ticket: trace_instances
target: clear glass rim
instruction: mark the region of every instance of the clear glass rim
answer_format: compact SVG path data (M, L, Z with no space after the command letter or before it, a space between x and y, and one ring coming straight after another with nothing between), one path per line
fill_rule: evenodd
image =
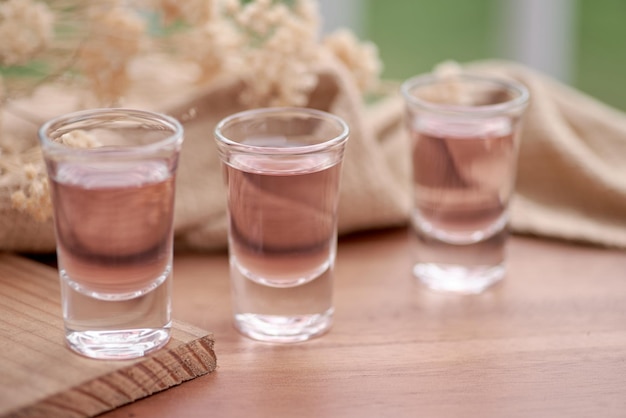
M235 151L252 153L257 154L288 155L313 153L343 145L347 140L350 132L348 124L340 117L325 111L303 107L275 107L273 108L265 108L253 109L235 113L221 120L216 126L214 132L216 141L220 144ZM336 125L338 129L338 134L333 137L316 144L290 147L259 146L255 145L243 144L228 138L223 132L227 128L236 122L249 121L259 117L269 117L290 114L299 117L307 117L329 122Z
M136 120L144 120L147 122L158 123L170 130L172 134L165 138L155 142L147 144L123 146L114 148L116 152L144 152L157 151L172 146L179 145L182 143L184 130L180 122L176 119L170 116L157 112L127 108L97 108L67 113L53 118L42 124L38 131L39 140L44 149L66 152L79 153L92 153L95 151L104 151L108 148L75 148L64 145L52 139L49 134L50 130L56 130L60 127L76 123L96 117L109 116L118 116L110 122L118 121L122 121L130 117Z
M514 92L515 97L510 100L499 103L484 105L477 105L473 106L463 105L452 106L423 100L417 97L410 92L416 88L433 84L445 82L446 78L441 77L431 73L419 75L408 79L402 83L400 88L402 96L409 105L432 111L453 114L466 114L470 113L480 115L488 115L499 114L518 109L524 108L528 103L530 94L527 88L521 83L513 80L495 76L474 74L465 72L454 76L457 80L463 82L479 82L485 84L490 84L501 88L508 91Z

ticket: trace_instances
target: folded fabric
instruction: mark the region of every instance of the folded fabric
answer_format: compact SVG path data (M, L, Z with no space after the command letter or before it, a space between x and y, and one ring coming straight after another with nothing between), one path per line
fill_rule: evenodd
M626 248L626 115L572 88L528 68L509 62L483 61L466 65L465 70L497 75L518 80L529 88L531 99L523 123L516 190L511 209L511 228L515 232L601 245ZM318 66L319 82L309 99L308 106L331 112L345 119L352 130L344 161L339 214L339 232L344 233L406 224L410 213L410 180L409 141L404 125L404 104L397 91L377 103L366 106L353 80L342 65L328 57ZM225 193L221 167L213 140L213 128L220 119L243 108L237 99L241 86L236 80L224 80L200 91L178 89L170 80L168 95L155 96L152 86L161 79L162 86L168 86L168 72L177 69L164 67L146 78L144 85L136 87L128 103L134 107L163 111L177 117L183 122L186 133L179 167L175 219L176 246L180 249L207 250L225 248L227 224ZM0 250L47 251L54 249L54 238L50 222L38 223L12 208L7 200L9 184L0 184ZM59 112L69 109L56 107Z
M482 61L465 65L466 71L493 75L520 81L529 89L531 97L522 128L515 195L511 207L511 228L513 232L621 248L626 247L626 115L575 89L522 65L500 61ZM386 135L394 128L396 136L403 136L402 100L398 97L387 104Z
M517 192L513 202L511 218L513 231L617 247L626 247L626 115L576 90L539 73L519 65L499 62L484 62L470 66L471 69L515 79L525 84L531 92L531 99L522 133L518 172Z
M161 63L157 66L148 64L139 70L144 75L127 97L126 106L160 111L177 117L184 124L185 138L178 168L174 226L176 249L209 250L225 248L227 225L225 189L222 170L213 137L214 128L219 120L244 108L238 99L243 85L236 80L224 79L201 90L184 88L171 80L180 79L180 67L172 63ZM317 70L319 83L310 96L308 106L333 113L343 118L350 125L350 135L343 166L339 213L339 233L405 224L409 210L408 179L406 170L399 171L394 168L398 163L386 158L388 145L371 129L362 96L348 70L332 56L328 55L321 61ZM23 251L54 251L54 236L51 222L40 223L11 207L10 196L11 184L0 190L0 249ZM14 106L38 111L42 120L78 108L81 100L67 100L68 96L80 96L80 92L49 88ZM16 137L36 139L36 126L7 116Z

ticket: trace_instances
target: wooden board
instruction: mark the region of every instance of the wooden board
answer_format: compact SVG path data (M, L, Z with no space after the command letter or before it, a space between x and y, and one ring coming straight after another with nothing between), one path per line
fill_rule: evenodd
M171 341L162 349L146 357L134 360L114 361L92 360L73 353L65 344L57 269L10 254L0 254L0 417L82 417L96 415L211 372L216 369L216 359L213 349L214 342L212 334L181 322L174 322Z

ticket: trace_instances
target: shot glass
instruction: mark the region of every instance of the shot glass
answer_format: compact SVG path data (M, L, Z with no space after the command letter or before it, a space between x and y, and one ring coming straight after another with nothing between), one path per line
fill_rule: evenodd
M221 121L216 127L215 136L220 157L224 167L227 190L229 253L234 325L242 334L257 340L273 342L295 342L304 341L324 333L331 327L333 315L333 273L336 254L337 232L337 212L342 161L349 132L347 124L339 117L317 110L302 108L272 108L253 110L235 114Z
M127 359L142 356L165 345L170 338L173 224L176 167L183 140L183 127L174 119L160 114L128 109L94 109L61 116L46 123L39 129L39 138L46 165L53 206L66 342L72 350L87 357L103 359Z
M407 125L411 140L411 153L413 173L413 194L414 202L411 220L416 244L414 275L431 289L463 293L479 293L503 278L506 272L506 250L509 203L514 189L519 145L519 126L530 95L521 83L491 77L462 73L442 78L432 74L414 77L404 82L401 88L405 103Z

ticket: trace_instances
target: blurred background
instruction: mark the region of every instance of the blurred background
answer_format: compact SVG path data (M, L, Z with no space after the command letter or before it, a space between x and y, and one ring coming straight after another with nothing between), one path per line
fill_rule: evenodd
M328 32L340 26L347 26L361 37L377 44L385 68L383 76L388 79L402 80L416 74L429 71L439 62L450 59L462 62L493 58L514 60L550 75L622 111L626 111L626 0L353 0L319 0L324 22L324 31Z

